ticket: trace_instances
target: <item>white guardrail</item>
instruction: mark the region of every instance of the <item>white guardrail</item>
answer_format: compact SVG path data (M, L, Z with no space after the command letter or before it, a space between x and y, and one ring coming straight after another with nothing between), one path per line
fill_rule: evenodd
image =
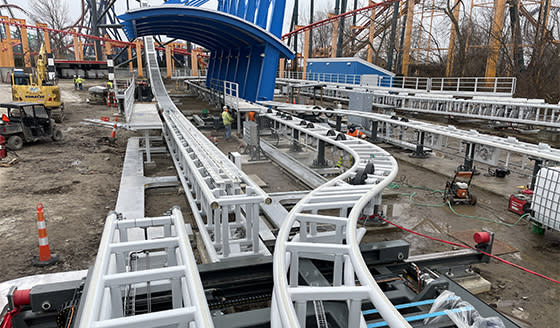
M436 77L432 78L424 77L394 76L384 76L365 74L362 75L352 74L318 73L308 72L304 74L300 72L285 71L281 77L279 72L276 76L281 79L309 81L316 81L330 83L357 85L367 86L378 89L395 90L405 90L429 93L475 95L511 96L515 93L516 87L516 77L497 77L493 78L479 77Z

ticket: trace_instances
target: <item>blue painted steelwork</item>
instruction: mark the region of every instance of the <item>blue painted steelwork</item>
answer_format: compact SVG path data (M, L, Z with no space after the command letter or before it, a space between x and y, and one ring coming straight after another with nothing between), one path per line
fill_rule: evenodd
M396 310L397 309L402 309L409 308L426 305L430 305L434 303L436 299L429 299L429 300L407 303L395 305ZM375 314L378 313L378 309L373 309L369 310L366 310L362 311L362 314L365 315Z
M291 59L295 55L279 38L282 25L285 0L275 0L270 23L274 25L270 32L243 18L254 18L257 22L266 24L270 0L260 0L257 7L255 1L235 0L222 0L218 2L219 11L203 8L168 4L158 7L141 8L132 10L120 16L125 33L129 39L150 35L165 35L171 38L183 39L200 45L211 51L207 77L207 86L220 89L224 86L220 82L225 80L238 83L241 98L251 101L272 100L277 69L280 56ZM225 9L232 10L232 14L225 13Z
M444 311L441 311L423 314L410 316L405 317L406 321L409 322L424 320L424 319L445 316L449 315L446 311L453 313L471 311L475 309L472 307L460 307L462 308L457 308ZM384 321L380 322L372 323L367 325L368 328L384 327L389 325Z
M164 2L166 3L164 4L181 4L186 6L197 7L198 7L208 2L210 0L168 0Z
M394 77L395 74L380 67L372 64L359 58L353 57L341 58L314 58L308 60L306 69L307 79L328 82L334 82L358 84L360 80L355 77L367 74L371 74L378 75L382 82L388 85L381 85L383 86L390 87L390 77Z

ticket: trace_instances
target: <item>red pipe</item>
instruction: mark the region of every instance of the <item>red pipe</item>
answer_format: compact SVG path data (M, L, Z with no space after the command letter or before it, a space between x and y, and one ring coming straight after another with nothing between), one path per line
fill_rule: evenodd
M30 304L30 289L27 289L23 290L15 290L13 294L13 301L15 306L28 305Z

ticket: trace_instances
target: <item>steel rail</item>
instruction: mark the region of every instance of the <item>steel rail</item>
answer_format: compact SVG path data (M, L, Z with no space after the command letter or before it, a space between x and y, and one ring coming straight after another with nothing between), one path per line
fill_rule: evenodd
M299 28L295 30L282 35L282 40L289 38L295 35L300 34L308 30L322 26L333 22L337 20L346 18L348 16L355 15L368 10L379 7L383 6L387 6L394 3L399 1L397 0L390 0L382 2L360 8L327 18Z
M358 218L366 208L372 206L372 201L380 200L382 190L394 180L398 170L396 160L381 148L350 136L348 140L337 140L335 136L327 136L329 129L318 126L311 128L301 125L301 120L294 117L290 120L275 115L275 110L272 114L260 114L276 124L281 124L317 140L323 141L351 155L355 162L349 170L306 195L289 213L278 234L274 256L274 301L272 322L273 326L292 327L300 327L305 319L304 301L309 300L332 300L335 291L342 291L337 299L348 300L349 309L357 310L357 300L367 299L372 302L391 327L410 327L386 297L373 278L361 256L358 240L356 236ZM298 286L298 259L319 257L323 259L329 258L334 255L336 281L330 287L318 287ZM371 155L375 155L372 161L375 165L374 182L363 186L350 185L344 181L353 176L371 159ZM348 217L341 212L340 216L320 215L316 214L317 210L338 208L342 206L345 210L352 207L352 211ZM317 224L329 224L335 226L335 234L321 233L315 231ZM349 327L358 326L361 321L360 314L350 313ZM289 240L290 230L299 226L300 232L296 239ZM345 273L342 272L342 258L347 258ZM361 287L354 287L355 280L354 275L358 277ZM343 230L346 236L346 244L342 243ZM287 276L288 270L290 274L289 282ZM342 284L342 275L346 277ZM340 200L333 202L333 197ZM354 197L344 199L350 195ZM344 286L342 290L336 289Z
M179 208L175 207L168 216L127 220L119 218L116 212L109 213L107 218L94 267L88 278L87 285L78 316L77 321L79 328L102 327L120 327L126 324L141 327L153 326L154 321L198 327L214 327L192 249L190 245L183 217ZM172 309L153 313L125 316L122 293L129 288L140 290L148 283L153 283L163 289L171 291ZM144 251L151 252L150 257L166 259L162 262L153 260L154 267L148 266L142 270L133 270L130 254ZM157 229L163 231L163 238L128 241L129 229ZM161 248L164 251L154 251Z
M349 101L348 92L352 91L372 93L374 98L372 105L377 105L389 107L394 110L400 110L415 113L420 113L496 121L560 129L560 105L555 104L535 103L530 100L513 98L499 97L499 99L488 97L488 100L480 99L463 99L444 97L432 92L428 93L416 91L416 95L397 94L408 91L395 88L365 86L352 84L286 79L278 79L277 83L315 84L320 83L328 86L324 89L336 95L323 95L324 98L330 98L340 101ZM456 94L461 95L462 91L457 92L449 92L450 95ZM312 94L303 90L302 94ZM471 92L471 96L477 94ZM407 92L414 92L412 89ZM390 93L391 89L395 93Z
M270 253L259 237L260 218L258 211L260 204L272 202L269 196L233 163L177 109L167 92L163 83L157 62L153 37L146 37L144 42L146 46L146 55L153 94L156 98L164 120L164 136L199 229L203 241L211 262L215 262L242 257L269 255ZM230 213L235 215L235 222L230 222L229 217ZM244 233L237 233L240 228Z
M290 132L296 144L308 143L310 147L318 146L319 141L346 153L354 158L354 163L350 169L311 192L301 199L288 214L278 234L275 247L273 275L275 284L271 309L271 327L299 327L304 325L307 301L346 300L349 308L349 327L364 326L365 322L359 311L361 302L365 299L373 303L391 327L410 327L376 284L363 260L359 248L356 226L358 219L363 212L371 213L375 204L380 203L382 190L395 178L398 168L395 159L383 149L365 141L350 137L346 140L338 140L336 134L329 133L330 129L317 125L309 126L299 118L279 116L277 111L271 109L268 114L265 107L260 107L260 117L272 121L276 129L281 128ZM298 286L298 262L300 258L316 258L334 262L335 272L332 286L321 287L313 286ZM369 181L364 185L352 185L344 181L355 176L358 171L364 168L371 159L375 166L374 173L367 175ZM214 97L216 92L190 82L189 87L206 99ZM320 214L319 210L340 210L339 216ZM291 229L299 229L299 233L293 239L289 239ZM318 232L318 226L331 227L331 232ZM356 275L362 287L355 287ZM240 107L246 106L245 101L240 99ZM351 208L352 211L348 217L346 211Z
M352 116L359 117L381 122L390 125L399 126L438 135L457 139L471 143L485 145L501 149L510 152L544 159L556 162L560 162L560 149L556 149L545 143L533 144L520 141L513 137L506 138L480 133L475 130L465 130L459 129L452 125L444 126L412 120L406 122L393 119L390 115L347 110L336 110L314 109L310 106L283 104L285 103L276 103L278 109L292 111L299 111L319 113L330 115ZM270 106L274 102L261 102L261 104Z

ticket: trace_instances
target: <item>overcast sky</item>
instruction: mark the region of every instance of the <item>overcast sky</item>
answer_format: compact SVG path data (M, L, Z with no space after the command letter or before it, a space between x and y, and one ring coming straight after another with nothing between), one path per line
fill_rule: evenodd
M80 16L81 12L80 2L77 0L57 0L67 4L73 18L76 19ZM324 11L329 10L334 11L335 0L315 0L315 11ZM290 22L293 8L294 0L286 0L286 6L284 24L284 32L288 32L288 27ZM309 8L310 0L299 0L299 11L300 17L306 17L305 21L299 24L307 23L309 18ZM25 9L27 9L33 6L34 0L10 0L9 3L15 4ZM117 0L115 7L117 14L121 14L126 12L126 0ZM217 5L217 0L211 0L202 7L216 9ZM163 4L163 0L148 0L151 6L155 6ZM358 0L358 8L367 5L368 0ZM134 0L128 0L132 9L138 7L138 3ZM353 9L354 0L348 0L348 10ZM21 17L23 15L16 10L14 14ZM2 13L6 16L6 11Z

